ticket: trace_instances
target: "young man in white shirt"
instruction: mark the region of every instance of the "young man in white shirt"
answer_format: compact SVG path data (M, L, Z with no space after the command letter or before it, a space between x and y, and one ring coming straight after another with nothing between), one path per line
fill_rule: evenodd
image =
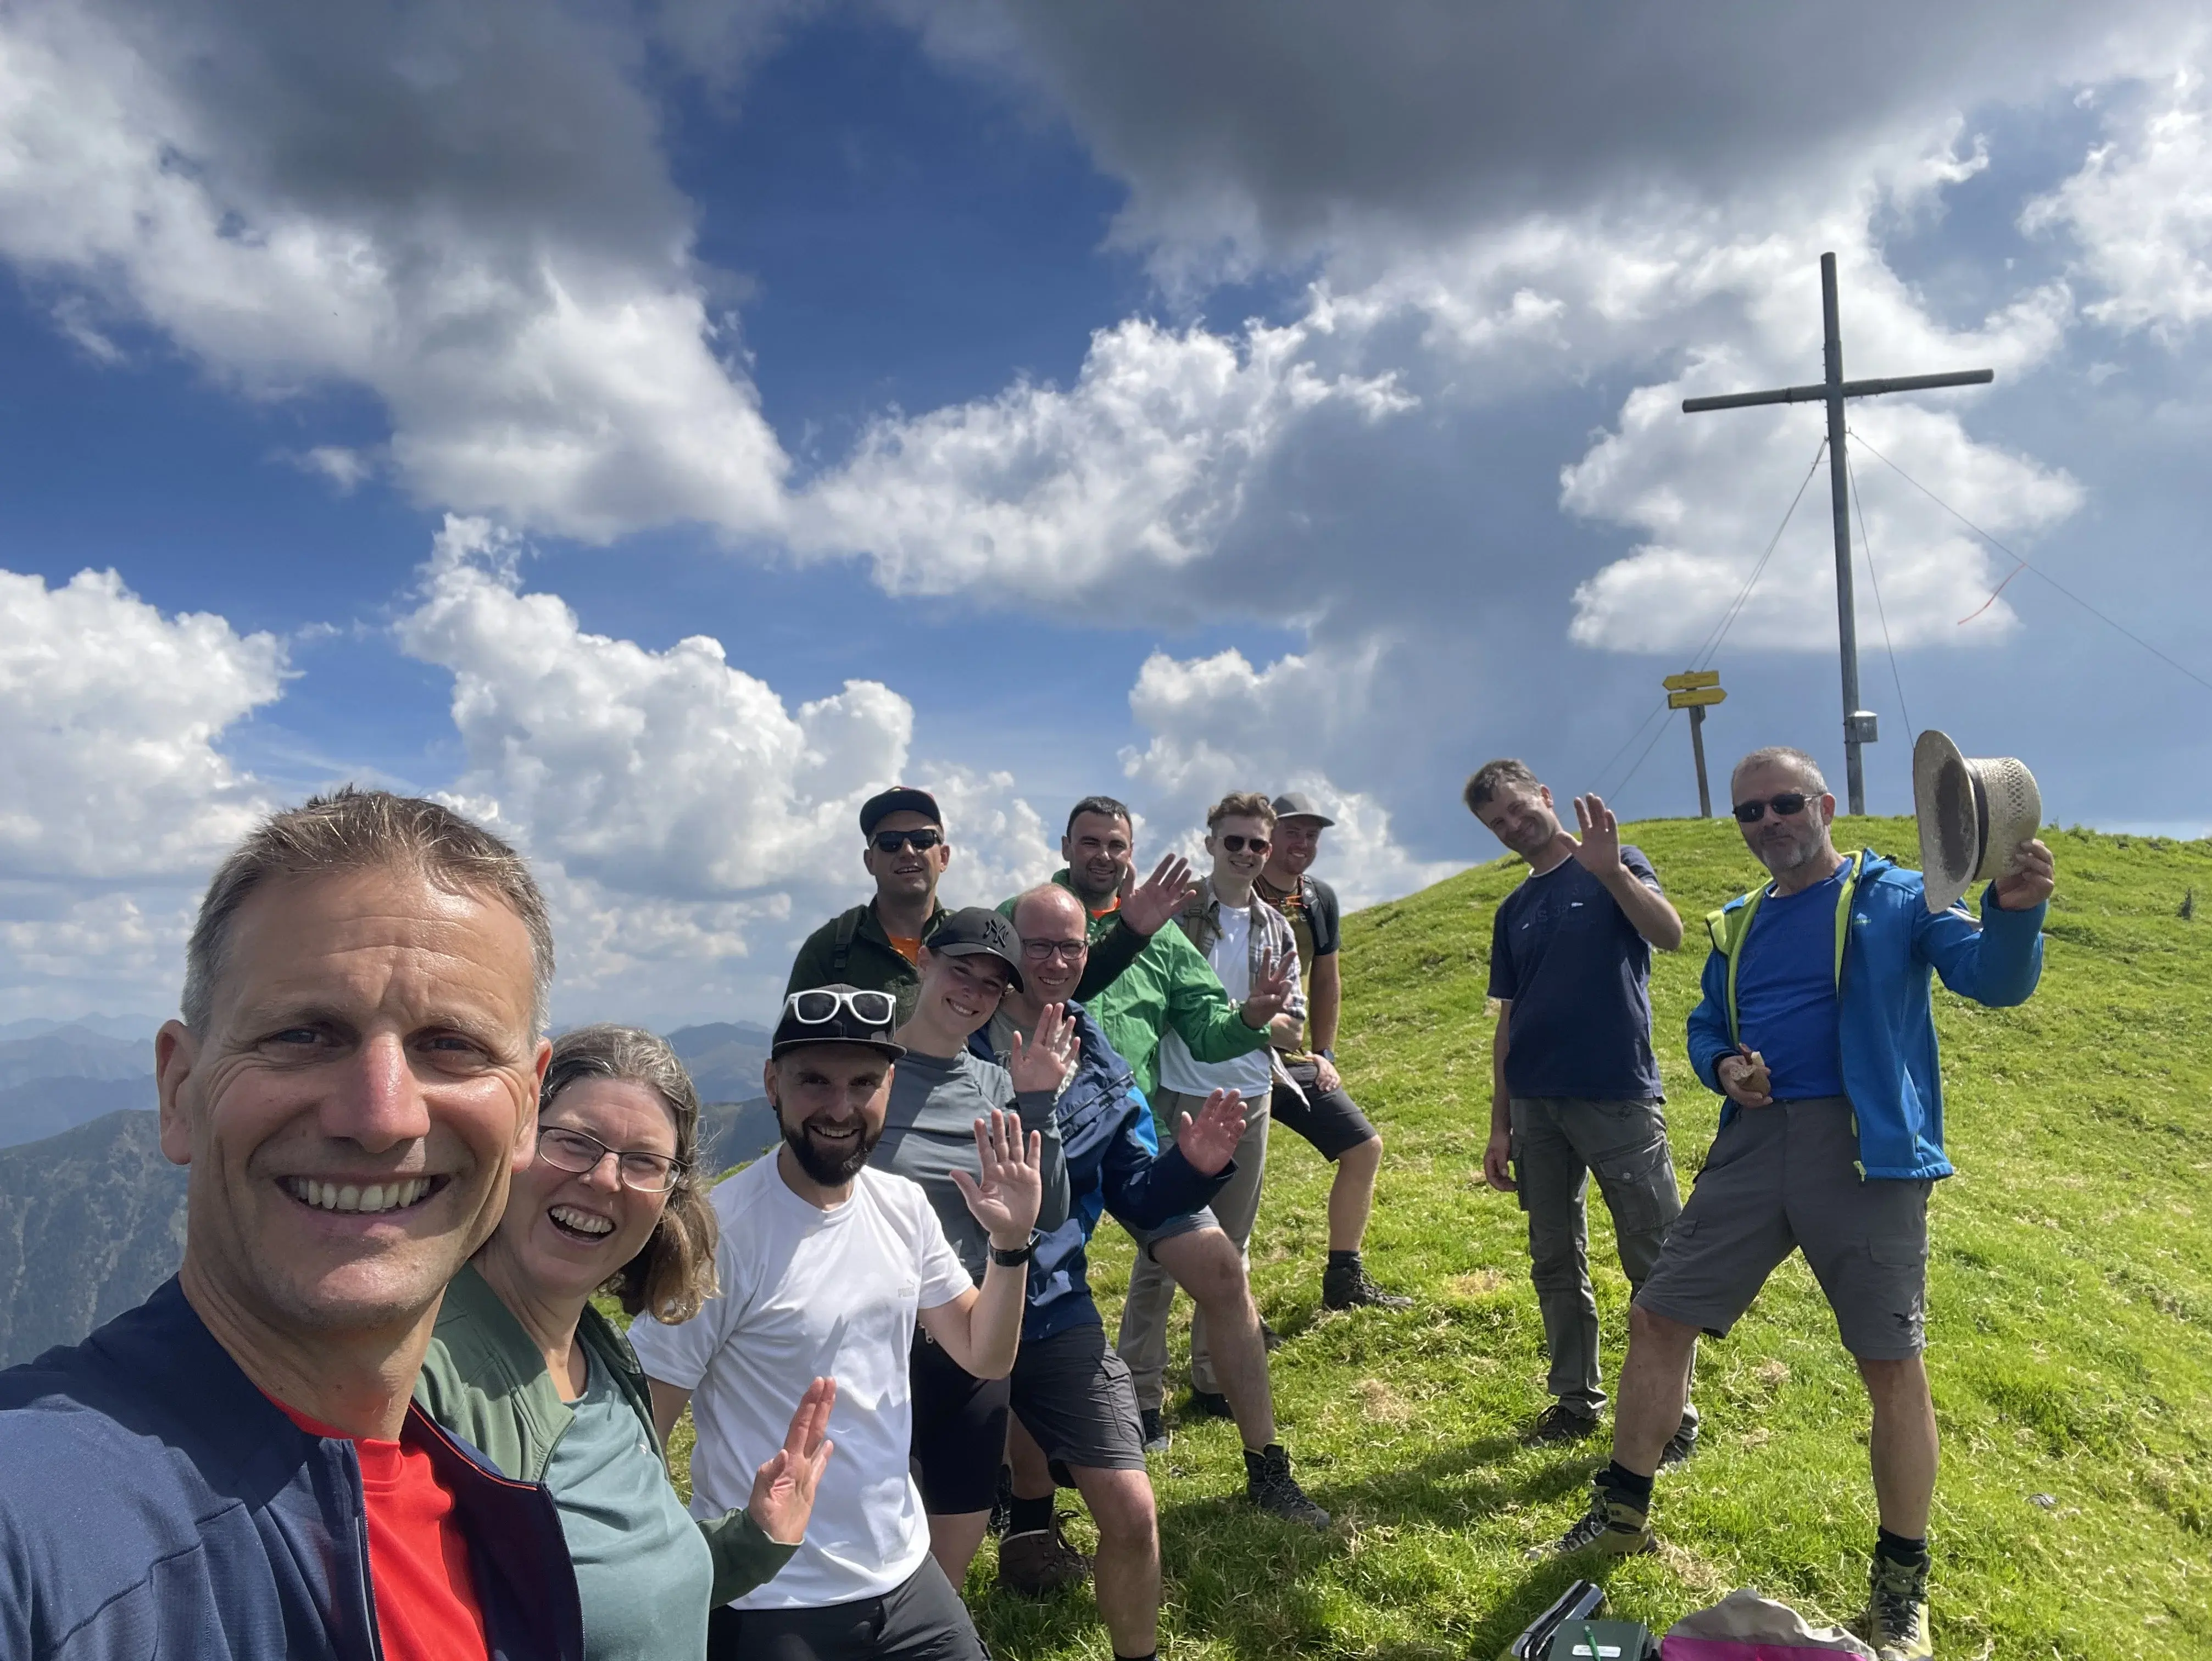
M927 1196L915 1183L866 1165L884 1128L896 1045L890 995L838 986L799 990L787 998L764 1074L785 1144L714 1190L720 1293L690 1322L671 1328L640 1316L631 1329L664 1438L688 1403L695 1405L694 1511L701 1516L729 1509L720 1495L750 1490L754 1470L780 1447L783 1433L762 1411L817 1375L835 1378L839 1389L829 1429L838 1451L823 1473L806 1540L777 1579L713 1613L708 1658L774 1657L778 1661L854 1661L878 1656L915 1661L981 1661L984 1652L963 1603L931 1556L923 1501L910 1472L909 1353L916 1325L976 1378L1002 1378L1012 1367L1024 1306L1026 1269L1041 1195L1039 1139L1001 1111L975 1123L980 1181L959 1171L952 1178L991 1244L980 1290L953 1250Z
M1268 798L1254 792L1226 796L1209 812L1206 846L1212 867L1176 922L1211 966L1233 1004L1249 996L1258 969L1280 964L1291 982L1284 1009L1270 1023L1273 1044L1294 1048L1302 1039L1305 1013L1294 939L1284 915L1254 892L1267 854L1275 815ZM1246 1127L1234 1154L1234 1175L1211 1202L1212 1214L1241 1255L1247 1253L1264 1173L1275 1065L1270 1046L1225 1062L1200 1062L1177 1031L1169 1030L1159 1041L1159 1087L1152 1104L1158 1123L1172 1126L1186 1112L1195 1116L1212 1091L1237 1090L1246 1105ZM1150 1253L1140 1253L1131 1280L1116 1347L1138 1381L1139 1400L1156 1392L1167 1355L1167 1324L1176 1284ZM1225 1415L1228 1407L1209 1352L1203 1311L1193 1317L1190 1376L1194 1403L1202 1410Z

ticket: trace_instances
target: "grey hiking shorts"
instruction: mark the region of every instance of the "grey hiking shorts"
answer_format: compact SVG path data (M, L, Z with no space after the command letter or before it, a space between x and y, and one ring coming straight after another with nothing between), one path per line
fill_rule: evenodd
M1765 1109L1741 1110L1719 1130L1680 1216L1673 1223L1656 1266L1632 1301L1656 1315L1723 1337L1750 1306L1771 1272L1795 1250L1802 1250L1833 1312L1843 1344L1854 1357L1902 1360L1924 1348L1928 1181L1862 1179L1856 1170L1859 1147L1852 1109L1843 1097L1776 1102Z

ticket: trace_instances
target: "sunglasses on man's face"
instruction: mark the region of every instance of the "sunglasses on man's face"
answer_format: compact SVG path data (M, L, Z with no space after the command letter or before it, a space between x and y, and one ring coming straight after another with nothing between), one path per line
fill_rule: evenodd
M877 832L872 838L872 844L877 850L886 855L895 855L905 847L910 847L917 851L927 851L938 846L944 840L941 830L933 828L920 828L902 830Z
M1780 793L1766 800L1755 800L1736 804L1732 810L1736 819L1745 824L1759 823L1771 806L1778 817L1795 816L1804 809L1809 798L1803 794L1794 792Z
M1264 854L1269 849L1272 843L1265 837L1248 837L1239 835L1223 835L1219 839L1222 848L1230 854L1237 854L1244 851L1248 846L1252 852Z

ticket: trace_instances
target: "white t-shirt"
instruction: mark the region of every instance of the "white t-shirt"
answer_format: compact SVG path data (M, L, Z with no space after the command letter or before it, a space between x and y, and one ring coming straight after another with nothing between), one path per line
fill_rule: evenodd
M641 1314L629 1335L648 1376L690 1390L698 1439L692 1456L693 1516L709 1519L748 1503L756 1469L782 1445L800 1395L814 1376L832 1376L839 1386L828 1433L836 1446L824 1470L804 1543L776 1577L733 1603L747 1609L812 1608L883 1595L918 1570L930 1544L922 1500L909 1471L908 1356L919 1310L947 1305L974 1287L921 1188L905 1178L864 1167L847 1202L826 1212L799 1198L782 1179L772 1153L714 1189L720 1291L691 1321L669 1327Z
M1248 1102L1267 1103L1273 1086L1269 1050L1265 1046L1246 1056L1222 1062L1201 1062L1194 1059L1181 1036L1170 1027L1163 1035L1159 1049L1159 1081L1165 1088L1202 1098L1216 1089L1237 1089ZM1219 935L1206 957L1232 1003L1242 1005L1250 995L1250 916L1246 908L1218 906Z

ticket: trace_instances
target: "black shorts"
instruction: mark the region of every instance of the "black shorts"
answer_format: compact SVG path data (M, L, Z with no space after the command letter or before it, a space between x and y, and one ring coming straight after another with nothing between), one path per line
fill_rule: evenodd
M1012 1376L1012 1408L1052 1464L1055 1482L1073 1487L1068 1468L1144 1470L1146 1467L1140 1418L1128 1366L1107 1342L1102 1326L1085 1323L1020 1346Z
M872 1661L875 1658L893 1658L895 1661L986 1661L986 1653L967 1610L933 1557L926 1555L920 1568L902 1585L879 1597L813 1608L741 1609L725 1605L710 1611L706 1661Z
M927 1512L935 1515L961 1515L991 1510L996 1495L998 1473L1003 1463L1011 1384L1009 1379L981 1380L966 1372L924 1331L917 1329L910 1354L909 1378L912 1409L910 1456Z
M1312 1062L1294 1062L1285 1060L1285 1068L1299 1089L1293 1090L1279 1082L1273 1087L1270 1103L1273 1119L1303 1136L1325 1159L1334 1162L1346 1153L1377 1136L1377 1131L1341 1087L1323 1093L1316 1087L1317 1069Z

